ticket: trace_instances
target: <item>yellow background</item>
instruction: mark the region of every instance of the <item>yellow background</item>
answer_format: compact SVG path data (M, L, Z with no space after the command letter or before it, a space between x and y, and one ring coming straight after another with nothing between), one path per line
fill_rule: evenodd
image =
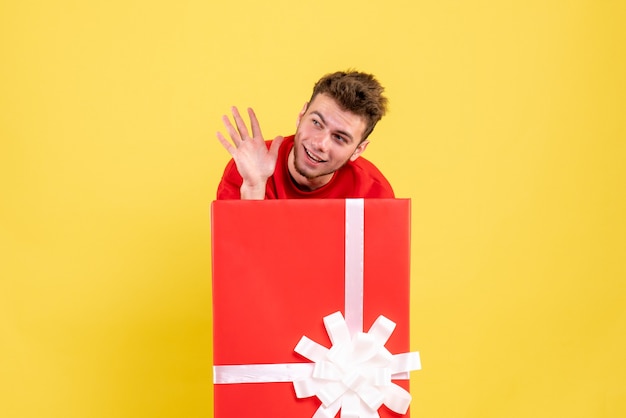
M412 375L413 417L626 417L626 168L626 29L626 2L618 1L336 1L297 2L244 0L238 2L117 0L107 1L2 1L0 7L0 417L211 417L210 207L227 155L214 137L231 105L255 107L267 137L294 132L296 116L316 79L327 72L350 67L375 73L387 88L391 110L375 131L365 155L384 171L400 197L412 197L412 349L421 351L424 369Z

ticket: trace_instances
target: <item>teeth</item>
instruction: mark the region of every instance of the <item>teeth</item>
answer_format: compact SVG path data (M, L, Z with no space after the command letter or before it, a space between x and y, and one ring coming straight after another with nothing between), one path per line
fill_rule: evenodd
M319 163L320 162L324 162L324 160L319 159L313 156L308 150L309 149L304 148L304 149L306 153L309 157L310 158L315 161Z

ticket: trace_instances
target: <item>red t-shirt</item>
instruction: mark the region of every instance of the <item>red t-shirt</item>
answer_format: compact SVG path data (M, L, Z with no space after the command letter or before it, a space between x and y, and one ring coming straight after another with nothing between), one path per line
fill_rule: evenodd
M395 198L392 187L380 171L371 163L361 156L354 161L350 161L334 173L332 179L325 185L312 191L303 191L297 187L288 170L288 156L294 144L293 135L285 138L279 149L275 173L267 180L265 199L331 198ZM240 190L243 180L238 171L235 162L231 159L226 167L217 191L217 200L240 199ZM267 141L268 147L271 141Z

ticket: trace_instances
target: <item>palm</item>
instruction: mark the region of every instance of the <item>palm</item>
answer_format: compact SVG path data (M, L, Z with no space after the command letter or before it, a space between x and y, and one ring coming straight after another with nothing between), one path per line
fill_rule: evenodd
M232 112L235 123L234 127L228 117L224 115L223 120L225 126L232 141L232 145L220 132L216 133L219 140L226 150L230 153L234 160L245 185L252 187L264 186L268 178L273 174L277 160L278 150L283 137L276 137L269 148L267 146L263 137L257 118L252 109L248 109L252 134L250 135L245 123L241 117L236 107L233 107Z

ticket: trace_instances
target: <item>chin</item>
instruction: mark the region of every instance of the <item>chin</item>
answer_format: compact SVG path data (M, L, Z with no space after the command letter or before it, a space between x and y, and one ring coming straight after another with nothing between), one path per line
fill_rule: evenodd
M316 177L316 175L309 172L310 171L303 170L297 165L296 164L295 168L298 174L308 180L310 180Z

